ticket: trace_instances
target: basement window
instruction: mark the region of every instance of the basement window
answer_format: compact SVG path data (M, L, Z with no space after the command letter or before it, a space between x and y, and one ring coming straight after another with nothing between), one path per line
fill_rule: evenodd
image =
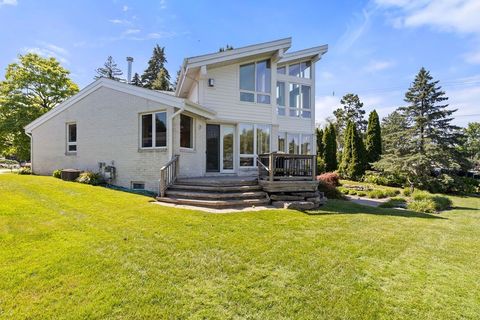
M145 183L143 182L131 182L131 189L134 190L145 190Z

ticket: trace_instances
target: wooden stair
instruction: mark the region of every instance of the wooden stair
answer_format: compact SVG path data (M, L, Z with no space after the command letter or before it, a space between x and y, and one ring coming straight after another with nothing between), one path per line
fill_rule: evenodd
M167 189L164 197L157 197L157 201L167 203L215 208L227 208L261 206L270 204L270 200L265 192L263 191L256 178L230 177L207 177L203 178L180 179Z

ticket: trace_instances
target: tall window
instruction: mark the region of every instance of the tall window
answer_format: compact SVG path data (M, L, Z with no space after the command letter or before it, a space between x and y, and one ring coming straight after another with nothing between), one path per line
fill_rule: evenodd
M253 63L246 64L240 66L240 101L255 102L265 104L270 104L271 82L271 71L270 60L266 60Z
M311 118L311 90L310 86L296 84L291 82L289 85L289 115L295 117Z
M285 82L277 82L276 91L276 95L277 111L278 115L280 115L284 116L285 114Z
M77 128L76 123L71 123L67 124L67 152L71 153L75 153L77 150Z
M301 143L302 141L301 148L301 154L306 155L312 154L312 135L304 134L302 134Z
M159 112L155 113L145 114L141 115L141 148L148 148L167 147L167 131L166 116L166 112Z
M279 132L278 135L278 151L281 152L286 152L286 133L282 132Z
M256 155L270 152L271 127L268 125L240 124L239 130L240 132L240 167L253 167L256 165L255 160Z
M278 74L282 74L285 75L286 73L286 66L281 66L283 67L277 67L277 72Z
M289 133L287 134L288 152L290 154L299 154L299 134L293 134Z
M311 63L312 62L309 61L305 62L294 64L289 65L289 75L292 76L304 78L311 78Z
M180 147L184 148L188 148L193 149L194 131L193 118L183 114L181 114L180 117Z

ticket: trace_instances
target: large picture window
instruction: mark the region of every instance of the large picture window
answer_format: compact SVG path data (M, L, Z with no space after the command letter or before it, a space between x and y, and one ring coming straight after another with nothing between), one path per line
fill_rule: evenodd
M180 117L180 147L185 148L193 149L194 133L194 131L193 118L183 114L181 114Z
M75 153L77 150L77 127L76 123L68 123L67 126L67 152L70 153Z
M158 113L141 114L141 148L150 148L167 147L167 133L166 112L156 112Z
M284 116L285 114L285 82L277 82L276 91L276 95L277 111L278 115Z
M311 63L312 62L308 61L307 62L303 62L289 65L289 75L292 76L311 79Z
M270 59L258 62L246 64L240 66L240 100L247 102L255 102L265 104L270 104L271 82L271 70Z
M239 140L240 142L240 167L252 167L256 166L255 158L257 155L270 152L271 129L271 125L264 125L244 124L240 124L239 128L240 136Z
M313 150L313 134L308 134L290 133L278 132L278 152L285 152L291 154L299 154L308 155L312 154Z

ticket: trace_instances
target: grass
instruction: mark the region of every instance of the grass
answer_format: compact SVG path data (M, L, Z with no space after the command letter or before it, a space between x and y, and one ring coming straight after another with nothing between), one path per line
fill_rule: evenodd
M186 318L205 319L477 319L480 315L480 198L466 197L452 197L455 208L438 215L421 214L408 211L367 207L340 200L331 200L320 210L307 213L287 210L273 210L227 214L211 214L150 204L148 197L46 177L0 174L0 319L131 319L154 318L181 319Z

